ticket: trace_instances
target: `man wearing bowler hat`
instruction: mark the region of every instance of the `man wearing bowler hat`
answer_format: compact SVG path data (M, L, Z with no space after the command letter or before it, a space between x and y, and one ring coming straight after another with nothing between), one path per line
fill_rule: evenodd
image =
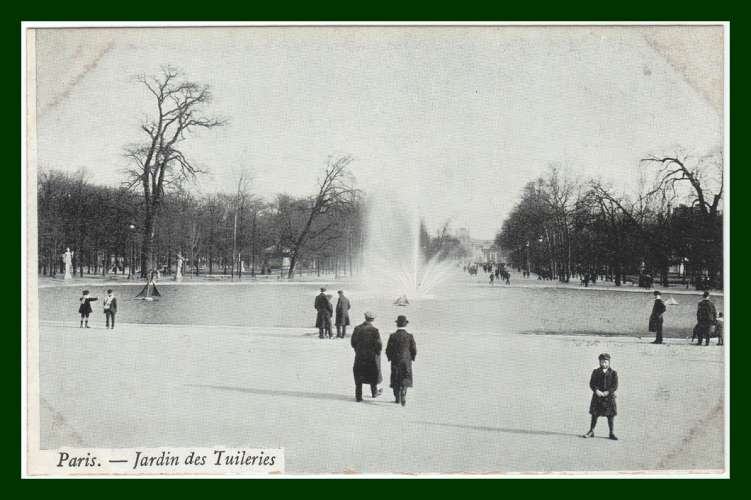
M332 307L326 295L326 288L321 286L320 292L316 297L314 304L314 307L317 311L316 326L319 330L319 338L323 340L324 335L327 331L327 327L330 331L330 324L332 311Z
M372 312L365 312L365 322L355 327L351 339L351 345L355 351L355 359L353 369L354 378L356 389L356 401L362 401L362 384L369 384L371 388L371 394L374 399L382 392L377 386L382 380L380 364L380 356L382 349L382 344L379 331L373 324L375 316Z
M387 358L391 363L391 375L390 384L393 390L396 403L401 403L402 407L406 405L406 396L407 388L413 386L412 363L415 359L416 355L416 344L413 335L407 332L404 328L409 323L405 315L399 315L396 321L397 331L391 334L387 343L386 354Z
M666 306L662 299L659 291L653 291L655 299L650 317L648 326L649 332L656 332L656 337L652 344L663 344L663 338L662 334L663 326L663 315L666 310Z

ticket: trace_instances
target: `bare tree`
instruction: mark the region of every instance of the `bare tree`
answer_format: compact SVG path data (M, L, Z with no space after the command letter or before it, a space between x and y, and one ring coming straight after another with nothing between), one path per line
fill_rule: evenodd
M644 164L654 164L658 165L657 177L653 193L661 192L667 195L675 195L677 189L682 183L690 186L692 206L698 207L702 215L713 218L719 210L724 188L724 175L722 167L722 157L709 156L701 159L692 166L688 166L689 157L663 157L651 156L640 161ZM709 187L712 166L717 170L714 181L717 186L712 193Z
M159 208L163 201L166 186L195 177L201 170L183 153L182 145L196 129L209 129L225 124L222 120L206 116L202 112L202 107L212 100L208 86L189 81L176 69L165 66L159 76L138 75L135 79L143 85L153 97L157 115L143 119L140 127L146 137L143 142L127 146L125 154L135 165L129 171L129 187L140 186L144 194L143 243L141 251L142 274L154 268L153 251L154 239Z
M345 155L334 158L330 157L319 181L317 194L309 198L302 208L302 223L298 228L290 227L290 249L290 267L288 273L288 278L294 277L295 268L304 251L306 243L310 240L324 237L331 231L337 228L337 213L344 213L353 205L357 190L353 186L353 181L348 168L353 160L351 156ZM320 225L314 224L328 214L335 215L324 223Z
M676 198L678 189L688 188L687 196L692 209L699 214L694 224L692 245L699 257L699 262L693 262L694 269L708 274L711 284L722 272L722 247L723 243L721 203L724 189L724 176L722 154L716 154L696 159L686 156L651 156L641 160L642 164L657 166L655 186L652 192L665 198Z

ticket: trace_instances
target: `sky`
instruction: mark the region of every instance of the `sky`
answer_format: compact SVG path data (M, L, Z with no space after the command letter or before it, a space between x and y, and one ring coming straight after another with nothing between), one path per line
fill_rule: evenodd
M297 195L312 194L328 157L347 153L355 158L351 168L359 187L367 192L402 192L434 229L449 221L452 228L467 227L474 238L493 239L524 186L557 164L571 179L601 178L623 192L636 190L640 157L683 152L697 157L723 149L723 31L719 26L647 27L599 26L535 27L510 26L370 27L299 27L38 29L35 34L33 66L35 81L34 155L38 168L74 171L85 167L91 182L119 186L129 165L122 153L124 146L143 139L139 120L155 111L146 89L133 78L139 74L157 74L162 65L176 66L192 80L210 85L214 98L208 111L227 120L227 126L195 134L186 148L194 161L209 171L192 188L197 192L232 191L241 172L250 173L253 193L270 198L279 191Z

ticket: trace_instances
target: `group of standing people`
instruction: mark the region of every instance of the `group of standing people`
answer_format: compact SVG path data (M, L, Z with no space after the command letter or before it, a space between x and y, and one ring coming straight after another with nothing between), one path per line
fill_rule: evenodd
M698 343L695 345L702 345L703 340L705 346L709 345L710 336L714 333L718 340L717 345L724 345L724 321L722 312L717 312L716 307L710 299L710 295L709 291L704 291L701 299L697 306L697 323L693 330L692 341L698 337ZM655 298L649 320L648 330L656 334L656 337L652 344L663 344L663 326L664 318L663 316L667 309L665 302L661 299L661 292L653 291Z
M377 386L382 383L381 358L383 346L379 330L374 324L375 314L371 312L364 312L364 322L354 328L351 337L351 345L355 352L353 371L355 386L355 399L359 402L363 400L362 391L363 384L369 385L373 399L379 397L383 391ZM389 336L386 347L387 360L391 363L390 387L393 391L395 402L405 406L407 389L413 385L412 364L417 354L416 345L413 335L407 332L405 327L409 323L405 315L399 315L396 320L397 330ZM349 312L351 308L351 303L342 290L338 290L338 300L335 308L331 302L332 295L326 294L326 288L322 286L313 304L317 312L316 323L320 339L333 338L331 321L334 314L337 333L336 338L345 338L350 321Z
M91 297L89 290L83 290L82 295L79 300L80 328L89 328L89 317L93 310L91 303L100 300L96 297ZM117 311L117 300L113 293L112 289L108 289L103 300L103 311L105 315L106 323L106 328L110 328L114 329L115 325L115 318Z
M329 338L333 338L332 329L332 316L335 311L336 338L345 338L347 329L350 324L349 311L351 307L350 301L344 294L343 290L338 290L338 298L335 310L331 302L332 295L326 293L326 287L321 287L320 292L316 297L313 307L317 310L316 327L319 331L319 339Z

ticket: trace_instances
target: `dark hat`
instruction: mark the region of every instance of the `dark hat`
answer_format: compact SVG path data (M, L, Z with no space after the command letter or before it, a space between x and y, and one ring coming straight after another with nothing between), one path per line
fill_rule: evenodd
M708 297L710 295L709 291L704 291L702 295L703 295L704 298Z
M396 320L396 323L398 327L406 326L408 323L407 317L404 315L399 315Z
M338 290L337 293L339 294L343 294L343 290Z
M603 353L598 356L599 361L604 359L609 361L611 358L610 354L606 353Z
M655 296L660 295L661 295L661 292L657 290L656 289L653 293Z
M325 287L321 287L320 290L321 292L325 292L326 290L326 288Z
M112 293L112 289L107 289L107 293Z
M85 294L89 294L89 290L84 290L83 289L82 294L87 295Z

